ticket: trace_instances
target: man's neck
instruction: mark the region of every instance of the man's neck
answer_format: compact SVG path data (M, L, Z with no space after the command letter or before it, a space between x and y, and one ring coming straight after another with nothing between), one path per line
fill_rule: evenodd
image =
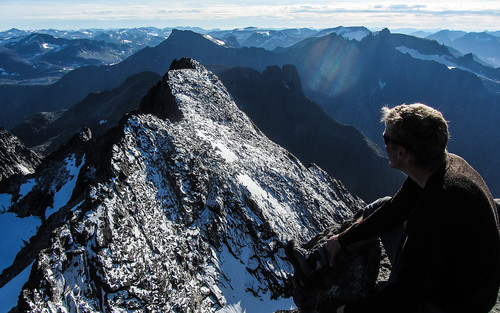
M423 190L428 180L437 170L437 168L435 169L430 169L419 167L413 166L402 172L406 173L412 180L414 180Z

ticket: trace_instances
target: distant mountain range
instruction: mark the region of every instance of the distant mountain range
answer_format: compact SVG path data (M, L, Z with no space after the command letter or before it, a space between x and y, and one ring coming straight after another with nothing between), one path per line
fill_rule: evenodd
M24 31L13 29L0 33L0 82L7 83L19 82L28 83L50 83L72 70L82 66L97 65L108 65L120 62L141 49L148 46L155 46L162 42L170 35L171 29L139 28L137 29L109 30L99 30L95 29L76 31L64 31L51 29L35 31Z
M500 31L496 32L470 32L443 30L428 36L426 38L435 40L444 45L454 48L464 54L472 53L485 62L494 67L500 67Z
M0 85L0 121L8 130L37 112L53 112L67 109L80 102L89 94L116 88L132 75L145 71L163 74L173 59L188 56L198 60L217 73L232 67L249 67L261 72L269 66L289 64L295 65L306 97L314 101L339 122L355 126L372 141L383 147L381 135L384 126L379 123L380 106L420 101L441 109L451 123L452 136L450 151L463 155L485 178L494 194L500 194L500 185L497 181L500 160L498 148L498 136L486 137L483 133L498 133L500 129L495 117L499 109L500 70L489 67L471 57L457 55L455 51L435 41L402 34L392 34L387 30L368 34L359 41L347 38L347 32L341 36L332 31L322 37L309 37L287 48L278 48L273 51L253 47L233 48L211 35L185 31L173 30L167 39L155 47L146 47L116 65L81 67L68 73L54 84L33 86L8 84ZM362 29L355 28L351 32L358 34Z
M169 37L174 28L164 28L144 27L129 29L90 29L71 31L48 29L27 31L15 29L0 32L0 68L0 83L22 82L31 84L38 83L50 83L69 71L81 66L96 65L109 65L123 60L143 48L156 46ZM268 29L252 27L228 30L208 30L186 27L176 29L189 30L209 36L229 47L237 48L244 47L256 47L271 50L289 47L307 38L323 36L334 33L347 39L360 41L372 32L364 27L341 27L317 30L308 28L292 29ZM496 67L500 66L499 32L469 33L458 31L441 31L434 34L421 35L456 49L459 56L472 53L485 64Z

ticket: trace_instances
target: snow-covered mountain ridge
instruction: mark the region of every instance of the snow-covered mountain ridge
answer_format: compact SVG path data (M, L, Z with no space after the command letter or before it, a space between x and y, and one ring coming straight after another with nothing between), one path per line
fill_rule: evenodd
M82 133L80 145L76 139L50 156L40 171L7 190L0 190L2 204L12 212L43 217L38 232L23 250L38 247L38 251L22 260L31 272L19 299L19 311L78 312L124 311L193 312L269 312L292 305L291 299L283 298L291 269L285 260L284 245L291 238L308 239L320 230L346 219L363 205L362 201L351 196L341 183L331 178L316 166L305 167L291 154L265 137L237 107L218 78L195 61L184 60L173 64L172 68L144 99L139 110L125 117L118 126L99 138L90 140L88 133ZM16 265L20 256L13 265L2 271L0 295L15 291L11 285L27 270Z

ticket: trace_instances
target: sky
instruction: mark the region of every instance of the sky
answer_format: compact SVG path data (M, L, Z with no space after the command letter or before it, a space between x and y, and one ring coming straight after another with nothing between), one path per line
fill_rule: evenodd
M473 31L500 31L500 0L479 1L469 0L422 0L416 1L390 0L368 1L364 0L310 1L251 0L239 1L209 0L145 0L141 1L119 0L0 0L0 31L16 28L24 30L53 28L57 29L72 30L87 28L127 28L153 26L160 28L181 26L186 27L200 27L206 29L231 29L251 26L267 28L313 28L318 29L341 26L364 26L373 30L385 28L394 29L411 28L425 30L438 30L443 29Z

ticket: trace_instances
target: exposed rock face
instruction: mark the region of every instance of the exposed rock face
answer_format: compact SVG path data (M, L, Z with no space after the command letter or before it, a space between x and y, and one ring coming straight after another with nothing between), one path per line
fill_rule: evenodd
M52 155L45 169L32 177L30 191L19 184L24 193L11 196L10 207L12 211L25 211L33 197L45 193L48 203L31 213L44 216L44 222L27 247L38 247L35 254L23 261L28 265L33 262L30 276L21 293L18 306L20 311L77 312L117 311L212 312L221 308L223 312L232 312L237 309L255 312L269 311L291 305L291 299L287 299L292 269L284 254L284 245L289 239L296 238L306 241L319 232L352 216L364 204L361 200L350 195L340 182L333 179L315 165L306 168L291 154L265 137L237 107L218 78L195 61L190 61L191 68L171 69L149 95L138 111L123 118L120 125L94 141L86 136L79 146L68 145ZM165 99L175 99L169 110L163 110ZM5 270L0 277L3 286L8 280Z
M42 158L37 154L24 146L24 144L16 137L2 127L0 127L0 181L15 174L20 174L24 175L33 173L36 167L41 161Z

